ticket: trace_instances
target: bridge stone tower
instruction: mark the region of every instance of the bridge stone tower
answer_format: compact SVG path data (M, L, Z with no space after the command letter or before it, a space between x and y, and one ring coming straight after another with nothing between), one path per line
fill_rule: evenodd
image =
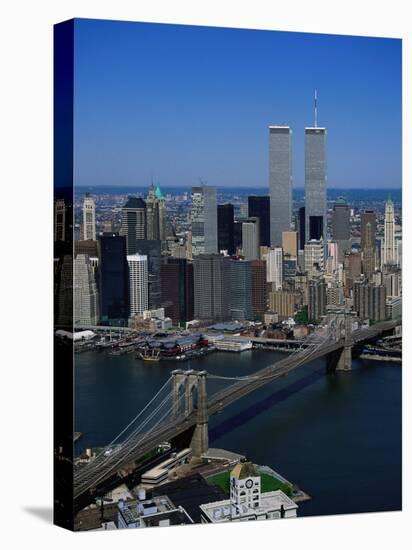
M185 418L194 413L196 416L196 424L191 443L192 452L194 457L199 457L208 450L208 425L207 402L207 393L206 389L207 371L181 370L174 370L172 373L172 401L173 417L177 417L183 413Z
M353 344L351 336L351 331L352 327L351 322L351 316L345 313L344 320L344 335L345 339L344 346L341 351L339 358L336 365L336 371L352 371L352 346Z

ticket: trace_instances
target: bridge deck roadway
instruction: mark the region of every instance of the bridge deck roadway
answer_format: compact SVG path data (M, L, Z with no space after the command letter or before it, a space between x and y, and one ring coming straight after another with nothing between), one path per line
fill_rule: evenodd
M160 443L172 439L192 426L196 424L196 410L187 416L180 416L164 423L149 433L140 435L123 444L119 449L115 450L108 456L101 455L88 465L77 470L74 475L74 498L78 498L82 494L91 488L95 487L128 465L141 458ZM300 352L294 353L280 361L257 371L246 380L242 380L215 394L208 401L208 415L212 415L220 411L230 404L270 382L285 375L308 362L319 358L343 347L345 342L344 337L337 341L326 341L319 347L309 347ZM351 338L354 344L373 338L383 331L392 329L399 323L395 321L378 323L366 329L360 329L352 333Z

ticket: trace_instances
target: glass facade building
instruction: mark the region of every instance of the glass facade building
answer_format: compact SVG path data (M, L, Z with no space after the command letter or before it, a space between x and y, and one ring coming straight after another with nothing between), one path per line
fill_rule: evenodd
M126 237L115 233L111 234L103 234L99 239L99 279L100 309L101 321L105 324L110 324L122 326L127 324L129 313L129 279L126 246Z

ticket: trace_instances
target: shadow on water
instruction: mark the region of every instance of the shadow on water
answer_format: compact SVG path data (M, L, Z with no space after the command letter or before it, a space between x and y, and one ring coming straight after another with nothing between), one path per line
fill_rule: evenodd
M245 425L249 421L275 405L287 399L303 389L316 382L321 378L325 376L325 369L323 367L295 382L289 386L275 392L259 402L248 407L217 425L209 429L209 441L211 442L241 426Z

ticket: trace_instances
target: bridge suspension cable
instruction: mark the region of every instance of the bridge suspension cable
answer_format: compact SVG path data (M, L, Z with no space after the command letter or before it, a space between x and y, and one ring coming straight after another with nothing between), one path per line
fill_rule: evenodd
M113 445L129 428L149 407L161 393L171 380L171 375L167 380L154 396L145 406L129 423L112 441L110 444L105 447L109 447Z

